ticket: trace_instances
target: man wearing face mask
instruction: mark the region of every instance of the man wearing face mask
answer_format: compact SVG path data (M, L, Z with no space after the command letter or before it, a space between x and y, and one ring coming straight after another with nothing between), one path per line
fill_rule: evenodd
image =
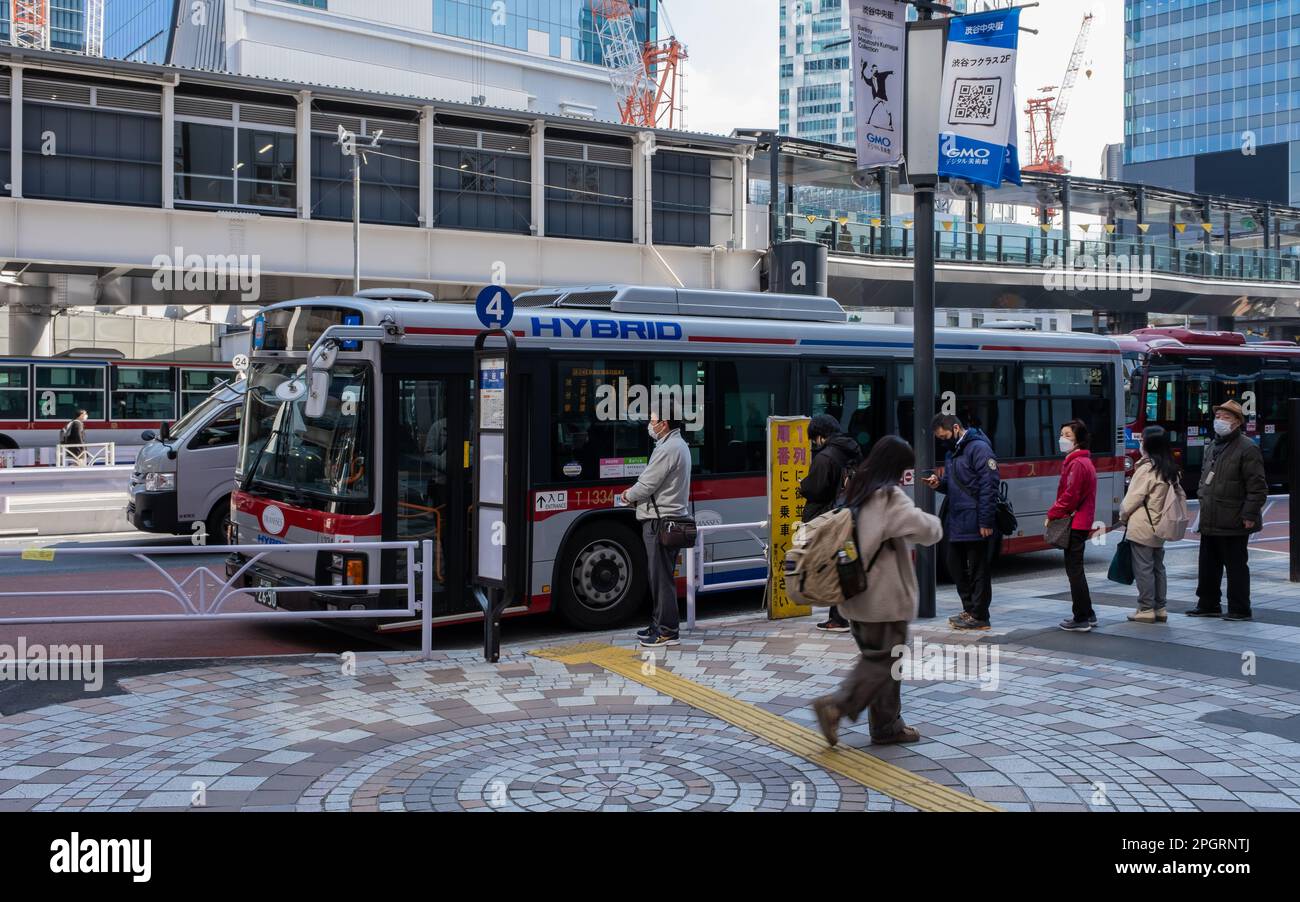
M1262 529L1263 508L1267 500L1267 483L1261 449L1242 432L1246 419L1244 410L1236 400L1214 407L1215 439L1206 452L1198 488L1200 508L1199 570L1196 607L1186 612L1189 616L1216 617L1236 621L1251 620L1250 579L1248 560L1249 535ZM1224 616L1221 611L1222 581L1225 568L1227 573L1228 612Z
M654 647L679 644L679 618L674 575L679 549L667 548L658 542L660 519L688 516L692 460L689 448L681 434L682 422L661 419L652 414L647 430L655 445L646 467L634 485L621 495L623 504L636 504L636 516L642 527L652 605L650 627L637 633L641 646Z
M944 471L942 478L933 473L923 477L927 486L947 496L941 512L948 547L947 566L963 604L963 612L949 619L952 628L963 630L986 630L990 629L991 579L991 545L996 524L996 513L1000 489L1000 472L990 442L980 429L967 427L954 415L938 415L932 422L932 432L945 449Z
M807 429L814 449L808 475L799 484L799 493L804 499L801 521L807 522L832 509L845 487L846 475L862 461L862 450L855 440L841 431L839 422L833 416L824 413L813 416ZM849 632L849 622L840 615L836 606L832 606L827 619L816 626L818 630L830 632Z

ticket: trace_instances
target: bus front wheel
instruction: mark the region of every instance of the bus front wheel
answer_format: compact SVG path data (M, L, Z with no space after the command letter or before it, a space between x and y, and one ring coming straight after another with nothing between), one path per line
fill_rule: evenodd
M560 615L574 627L590 630L608 628L622 623L641 607L645 599L647 586L645 555L640 538L633 530L624 524L604 520L579 527L567 541L557 573L557 605Z

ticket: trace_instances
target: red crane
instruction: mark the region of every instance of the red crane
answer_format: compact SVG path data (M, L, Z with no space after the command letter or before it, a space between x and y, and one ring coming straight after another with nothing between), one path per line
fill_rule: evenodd
M1056 86L1046 86L1040 89L1043 95L1029 99L1025 112L1028 117L1029 163L1021 168L1028 171L1064 173L1068 171L1063 159L1056 151L1062 136L1071 93L1083 61L1094 13L1085 14L1058 94L1054 96L1047 93L1056 90ZM1091 68L1086 75L1091 78Z
M685 47L673 37L661 42L639 41L635 29L634 11L627 0L590 0L595 30L601 44L602 52L618 102L622 123L631 125L674 128L681 111L682 62L688 58Z

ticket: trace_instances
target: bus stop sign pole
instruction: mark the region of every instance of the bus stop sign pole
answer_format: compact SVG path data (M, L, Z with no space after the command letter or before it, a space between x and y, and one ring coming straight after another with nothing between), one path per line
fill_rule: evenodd
M517 557L507 545L513 502L510 491L508 450L509 424L508 408L511 364L516 343L513 335L505 329L488 329L479 333L475 342L475 381L473 435L473 495L475 503L471 527L473 555L473 593L484 613L484 658L491 663L498 663L500 655L500 617L516 587L514 561ZM487 340L495 335L505 340L504 349L486 349Z

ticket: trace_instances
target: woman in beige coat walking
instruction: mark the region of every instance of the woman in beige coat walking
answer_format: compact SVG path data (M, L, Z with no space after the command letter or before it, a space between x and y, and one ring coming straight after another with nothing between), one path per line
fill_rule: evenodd
M862 566L869 566L867 589L838 606L842 615L850 621L850 630L862 654L857 664L837 691L812 702L821 729L830 745L837 744L840 721L846 717L856 721L864 709L868 711L872 744L887 744L918 741L920 732L906 725L901 716L901 682L893 676L894 648L906 645L909 622L916 617L918 589L912 555L912 544L934 545L943 537L940 519L917 508L900 486L905 472L916 465L912 446L897 436L882 437L855 475L846 493L846 505L857 510L856 540Z
M1129 621L1145 623L1163 623L1167 621L1167 580L1164 562L1164 540L1155 534L1170 491L1179 491L1180 471L1173 457L1167 431L1158 425L1145 428L1142 440L1142 457L1134 470L1129 487L1121 506L1120 519L1126 526L1126 536L1132 547L1133 569L1139 592L1138 609L1127 617Z

